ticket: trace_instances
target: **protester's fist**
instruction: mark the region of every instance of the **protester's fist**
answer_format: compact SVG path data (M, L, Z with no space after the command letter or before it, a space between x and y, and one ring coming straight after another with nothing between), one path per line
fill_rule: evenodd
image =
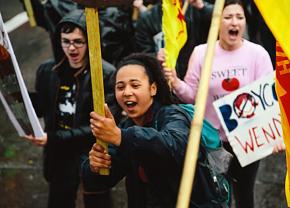
M271 151L275 154L276 153L283 152L285 149L285 144L281 142L282 143L279 142L277 143L276 144L273 148L273 151Z
M95 143L89 153L89 157L90 167L91 171L95 173L99 173L100 169L107 169L111 167L111 157L100 144Z
M133 6L137 8L140 12L142 12L147 10L146 6L144 6L143 1L144 0L134 0L133 2Z
M189 0L189 4L197 9L202 9L204 7L204 3L203 0Z
M177 77L176 71L177 70L166 67L165 62L163 65L163 69L165 77L168 81L169 84L170 82L170 86L174 89L178 88L179 85L181 80Z
M119 146L121 142L121 131L117 126L115 122L114 118L109 109L107 105L105 105L105 116L102 116L94 112L89 113L91 117L90 122L90 126L93 134L96 138L101 140L104 142L112 144Z

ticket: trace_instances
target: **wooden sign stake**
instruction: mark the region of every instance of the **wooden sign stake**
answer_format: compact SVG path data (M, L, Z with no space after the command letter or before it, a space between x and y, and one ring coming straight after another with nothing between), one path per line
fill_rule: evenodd
M114 6L130 4L132 5L132 0L109 0L111 1L103 0L73 0L76 2L85 6L85 10L87 30L88 41L89 53L90 65L92 88L93 99L94 111L99 114L103 116L105 115L104 104L105 104L104 91L103 78L102 61L101 50L100 37L99 24L98 7ZM97 143L104 147L108 153L108 144L98 139L97 138ZM109 175L109 169L100 169L99 175Z
M183 170L182 179L180 185L179 193L177 203L177 208L188 208L190 200L195 173L196 165L198 157L199 148L200 142L201 131L203 124L205 109L208 92L211 70L215 47L221 20L221 15L223 8L225 0L217 0L215 3L212 19L211 25L207 42L207 47L206 54L203 66L198 90L196 98L196 104L195 115L192 122L190 134L186 152L186 155Z
M99 114L103 116L105 115L104 107L105 101L104 96L103 75L102 64L101 49L100 38L99 23L98 10L94 8L89 8L85 8L88 40L89 51L90 67L91 75L92 89L93 99L94 111ZM108 153L108 144L97 139L97 143L104 147ZM109 175L109 169L100 169L100 175Z
M34 15L32 6L31 1L32 0L24 0L24 4L27 12L27 17L28 15L29 22L31 26L31 27L35 27L36 25L36 23Z

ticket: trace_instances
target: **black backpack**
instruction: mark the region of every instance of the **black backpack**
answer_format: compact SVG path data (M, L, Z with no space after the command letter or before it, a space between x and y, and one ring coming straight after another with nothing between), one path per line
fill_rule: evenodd
M203 208L224 208L229 207L231 192L230 182L229 181L226 174L230 164L232 157L231 153L227 152L222 146L222 144L219 138L218 132L208 121L204 120L204 122L201 134L201 140L199 150L199 155L196 167L195 177L193 186L192 190L191 201L190 207ZM189 104L180 104L179 106L185 111L186 111L192 121L194 114L194 109L193 105Z
M200 154L198 160L193 187L192 194L191 203L192 201L191 207L206 208L224 208L229 207L230 200L231 194L231 189L230 184L225 172L220 172L217 167L218 163L214 162L210 162L209 156L213 153L208 151L206 147L205 148L201 143L200 148ZM227 158L231 158L231 155L222 148L219 150L214 150L215 154L220 156L224 154Z

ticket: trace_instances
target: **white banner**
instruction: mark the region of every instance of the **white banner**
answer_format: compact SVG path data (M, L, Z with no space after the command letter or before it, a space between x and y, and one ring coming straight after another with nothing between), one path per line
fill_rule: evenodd
M24 82L15 56L7 33L4 25L2 17L0 12L0 98L9 117L12 123L20 136L32 134L38 137L45 136L38 119L36 115L30 99Z
M277 142L283 143L281 119L279 106L275 90L275 72L272 73L262 78L247 86L237 90L230 94L214 102L214 106L230 144L238 158L240 163L243 167L253 162L272 154L273 148Z

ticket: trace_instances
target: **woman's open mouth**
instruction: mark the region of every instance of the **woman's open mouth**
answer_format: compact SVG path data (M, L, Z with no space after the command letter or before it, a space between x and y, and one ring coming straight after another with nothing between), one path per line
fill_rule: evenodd
M137 102L131 101L126 101L123 103L127 106L126 107L129 112L132 111L137 104Z
M228 35L229 34L231 38L235 38L238 37L239 32L240 31L235 29L231 29L228 31Z
M72 59L76 59L78 57L78 53L70 53L69 55Z
M137 103L132 101L126 101L125 104L128 108L131 108L137 105Z

